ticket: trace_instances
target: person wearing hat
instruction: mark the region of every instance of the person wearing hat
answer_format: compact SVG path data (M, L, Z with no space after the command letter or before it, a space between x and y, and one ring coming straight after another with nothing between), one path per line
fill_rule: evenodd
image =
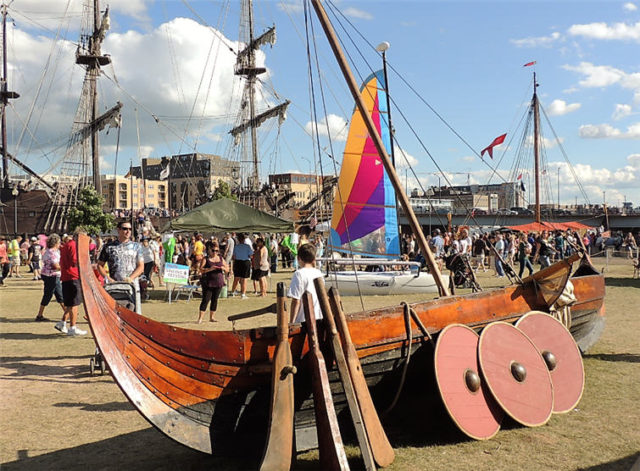
M33 274L32 280L41 280L41 267L40 265L42 252L42 248L39 243L37 237L32 237L30 245L28 249L28 262L32 270Z

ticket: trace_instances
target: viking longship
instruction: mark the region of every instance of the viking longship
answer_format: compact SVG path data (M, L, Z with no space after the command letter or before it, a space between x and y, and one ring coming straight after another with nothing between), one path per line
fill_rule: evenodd
M316 422L312 397L311 358L318 354L317 343L306 338L315 338L315 330L305 324L293 324L286 330L270 327L222 331L191 330L161 323L118 305L106 292L92 272L88 250L89 238L81 236L78 242L78 260L85 307L94 337L116 382L137 410L158 429L177 442L206 453L226 453L230 445L242 443L243 453L263 448L271 413L279 409L270 406L271 386L279 376L273 367L280 339L290 347L292 367L286 371L296 371L294 382L294 420L298 449L313 445L321 421ZM319 0L314 0L313 4L377 150L429 265L440 292L440 297L415 303L346 314L345 324L369 389L395 388L411 357L422 354L431 342L454 323L477 332L488 326L498 334L533 310L555 315L564 323L581 349L586 350L596 342L604 326L605 279L591 266L588 257L577 255L554 264L511 286L461 295L451 295L441 276L374 124L341 52L330 23ZM327 361L333 406L338 414L348 407L349 393L332 362ZM525 374L520 364L514 374ZM389 404L376 403L376 409Z

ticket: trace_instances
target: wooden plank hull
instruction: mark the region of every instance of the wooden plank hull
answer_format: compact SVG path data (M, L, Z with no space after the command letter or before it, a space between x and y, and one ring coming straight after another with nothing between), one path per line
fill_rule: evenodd
M85 308L94 337L119 387L144 417L165 434L184 445L208 453L226 453L237 443L243 443L243 454L251 447L258 454L262 451L267 430L270 393L270 368L277 340L275 327L230 331L198 331L167 325L137 314L117 305L99 284L92 271L88 254L88 239L80 236L78 247L80 272ZM497 320L514 321L528 311L545 309L532 286L513 286L494 290L421 302L411 305L431 334L435 334L450 323L461 323L477 329ZM401 306L347 315L351 336L370 388L391 383L405 361L407 335ZM601 275L589 274L572 278L578 303L572 307L574 337L588 347L596 341L604 323L604 280ZM305 359L307 348L304 329L299 325L292 325L289 334L293 360L299 370L295 378L296 426L299 449L313 446L315 433L310 381ZM329 375L338 413L345 407L344 396L336 372L331 370ZM413 343L424 341L418 327L413 324ZM377 407L385 407L388 403L380 402Z

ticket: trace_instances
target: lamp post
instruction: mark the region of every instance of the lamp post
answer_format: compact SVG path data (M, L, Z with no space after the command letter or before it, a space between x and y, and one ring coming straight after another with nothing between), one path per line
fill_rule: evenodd
M17 213L17 198L19 194L19 191L17 187L14 187L12 191L12 195L14 196L14 235L18 234Z

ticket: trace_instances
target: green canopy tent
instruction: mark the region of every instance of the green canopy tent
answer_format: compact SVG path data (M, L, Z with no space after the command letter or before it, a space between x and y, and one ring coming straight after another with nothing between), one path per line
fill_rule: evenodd
M222 198L202 205L191 211L171 220L162 230L167 231L230 232L276 232L280 233L291 232L295 229L293 222L287 221L251 207L226 198Z

